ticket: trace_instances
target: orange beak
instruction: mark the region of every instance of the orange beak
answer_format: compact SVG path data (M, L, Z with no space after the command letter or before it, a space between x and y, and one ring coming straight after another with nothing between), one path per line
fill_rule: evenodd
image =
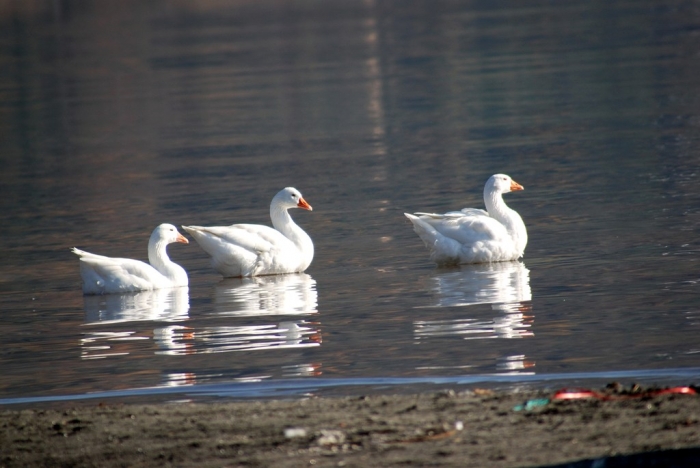
M517 191L524 190L524 187L518 183L513 180L511 180L510 190L513 191Z
M188 239L183 236L182 234L178 234L178 237L176 238L176 242L187 244L189 243Z
M298 203L296 207L304 209L310 211L314 210L312 208L303 198L300 198Z

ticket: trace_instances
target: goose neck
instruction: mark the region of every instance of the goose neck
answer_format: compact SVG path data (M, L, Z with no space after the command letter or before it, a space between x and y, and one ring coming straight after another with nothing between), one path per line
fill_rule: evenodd
M270 217L274 228L289 237L288 233L292 232L296 226L287 209L274 204L270 208Z
M511 209L506 205L502 197L502 194L498 192L494 192L484 191L484 202L487 210L490 216L502 222L510 218Z
M160 272L163 272L172 263L167 253L167 248L168 242L162 239L150 239L149 244L148 251L149 263Z
M310 264L314 254L314 248L312 240L305 231L294 222L287 209L273 204L270 209L271 220L274 228L281 233L298 247L304 258L305 266L302 271Z

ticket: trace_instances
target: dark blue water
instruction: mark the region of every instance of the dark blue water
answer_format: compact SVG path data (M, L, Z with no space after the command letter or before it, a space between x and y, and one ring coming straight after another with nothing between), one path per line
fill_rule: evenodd
M0 403L100 396L174 394L251 397L316 392L328 387L352 393L357 386L393 390L424 385L503 385L591 383L609 379L688 384L700 377L699 223L700 209L698 134L700 11L691 1L643 2L432 2L332 1L228 3L56 2L45 6L19 3L0 8L0 249ZM159 223L217 225L239 222L267 223L270 198L285 186L296 186L315 210L292 215L314 240L317 255L306 274L256 279L220 279L197 244L170 246L171 257L190 272L188 290L83 298L73 245L98 254L145 259L148 235ZM526 188L505 198L524 218L530 238L523 262L436 270L403 213L480 207L484 181L496 171L509 174Z

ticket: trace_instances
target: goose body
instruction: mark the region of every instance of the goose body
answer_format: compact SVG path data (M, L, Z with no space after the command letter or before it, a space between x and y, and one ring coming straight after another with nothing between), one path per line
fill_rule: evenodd
M469 208L443 214L424 213L404 214L412 223L415 231L424 242L430 251L430 258L439 265L482 263L516 260L523 256L527 241L527 230L519 214L507 206L503 200L502 195L509 192L523 190L522 186L505 174L496 174L489 178L484 188L484 200L487 210Z
M83 293L88 294L98 294L119 293L188 286L188 276L184 269L170 260L166 249L168 244L178 242L187 244L188 240L178 232L174 225L168 224L161 224L153 232L150 238L148 248L149 264L141 261L132 259L108 257L94 254L75 248L71 251L80 257L80 271L83 282Z
M287 187L274 196L270 205L270 216L274 228L265 225L249 224L236 224L229 226L210 227L192 226L182 226L210 256L212 267L225 277L246 277L276 274L296 273L305 271L312 262L314 254L314 246L311 239L292 219L287 210L293 208L300 208L311 211L312 207L306 202L299 191L291 187Z

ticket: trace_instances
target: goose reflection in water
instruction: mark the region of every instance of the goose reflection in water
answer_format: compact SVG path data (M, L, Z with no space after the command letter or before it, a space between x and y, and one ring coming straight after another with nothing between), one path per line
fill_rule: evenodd
M162 386L169 387L173 387L207 383L217 380L221 377L219 373L209 374L199 374L192 372L184 372L179 373L167 373L163 374L163 379ZM321 363L310 363L305 363L282 366L281 371L281 378L292 378L315 377L322 375L321 367ZM274 378L277 376L270 374L256 374L254 375L235 377L230 379L231 382L240 383L255 383Z
M529 277L529 270L520 262L499 262L488 264L464 265L457 271L448 271L433 278L435 282L434 290L438 301L435 307L455 307L479 304L514 304L526 302L532 300Z
M500 314L490 319L464 318L428 321L414 321L416 339L420 340L429 337L452 335L462 335L465 339L484 338L520 338L533 336L531 329L534 320L531 303L531 291L529 281L529 271L521 262L500 262L491 264L463 265L459 271L452 271L439 274L434 278L435 283L434 290L438 302L433 307L461 307L487 304Z
M221 315L229 315L242 317L249 316L274 315L299 315L316 314L318 305L316 282L312 277L305 273L278 275L247 278L226 278L216 285L214 293L214 306L217 313Z
M188 319L189 305L189 287L180 287L169 289L162 289L132 293L84 296L84 304L86 315L86 325L126 322L133 321L184 321Z
M153 333L160 348L159 354L193 354L264 350L286 348L300 348L320 345L322 341L319 323L285 318L292 315L309 315L318 313L316 282L306 273L244 278L227 278L217 284L214 289L214 311L217 317L235 317L241 319L255 320L254 324L199 327L195 329L177 325L158 329ZM272 316L285 317L283 320L270 321Z
M287 348L302 348L319 346L322 340L320 331L317 322L296 321L284 321L274 324L206 327L197 329L176 325L160 328L154 330L154 337L160 349L156 354L176 355L264 350Z
M132 293L84 296L84 305L86 317L84 325L91 327L102 325L117 325L123 323L149 321L182 322L189 319L189 291L187 287L162 289ZM120 330L116 327L108 331L100 330L91 330L84 333L81 339L81 359L99 359L118 356L129 355L131 342L150 339L141 332Z

